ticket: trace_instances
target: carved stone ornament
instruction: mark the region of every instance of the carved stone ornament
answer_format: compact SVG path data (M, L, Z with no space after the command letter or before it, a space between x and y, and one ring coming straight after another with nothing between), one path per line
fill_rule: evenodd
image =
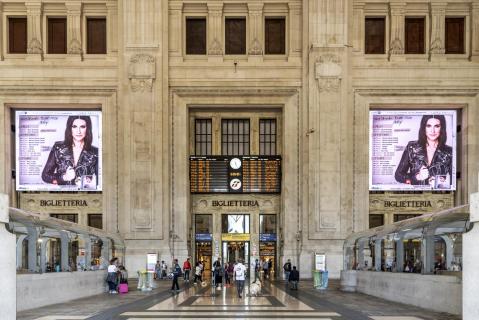
M249 53L251 55L262 55L262 51L261 44L257 38L255 38L251 46L251 50L250 48Z
M38 39L34 38L33 37L28 45L27 52L29 54L42 54L42 45L41 43Z
M130 61L128 77L130 80L133 93L139 91L143 92L147 90L152 91L153 81L156 77L156 64L155 59L153 56L146 54L136 54L130 58Z
M320 56L319 60L315 64L315 77L318 81L319 92L334 92L339 90L341 77L342 73L341 60L339 56L332 53L327 53Z
M402 43L400 39L396 38L391 42L390 49L390 54L402 54L404 53L404 49Z
M443 54L445 53L445 49L440 38L436 38L431 44L430 53L435 54Z
M222 55L222 51L221 44L217 38L215 38L212 42L209 49L209 54L212 55Z
M81 44L80 41L76 39L72 39L69 44L68 53L69 54L81 54L82 52Z
M152 91L153 83L153 79L138 79L132 78L131 80L130 78L131 84L131 88L133 92L146 92L144 91L150 92Z

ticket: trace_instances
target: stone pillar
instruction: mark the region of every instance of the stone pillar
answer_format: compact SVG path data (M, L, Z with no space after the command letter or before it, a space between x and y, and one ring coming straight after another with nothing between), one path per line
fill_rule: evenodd
M479 319L479 305L477 302L477 298L479 295L479 273L477 270L477 263L479 260L479 226L476 224L479 224L479 193L474 193L470 195L470 222L474 224L472 229L468 232L463 234L462 253L463 253L462 288L462 298L463 304L462 312L463 320L474 320Z
M3 20L3 3L0 3L0 34L3 34L3 25L4 27ZM4 53L3 46L3 41L0 41L0 61L3 61L3 51ZM7 47L8 49L8 46Z
M472 35L471 40L472 38L471 56L471 60L477 62L479 62L479 12L479 2L476 1L472 3Z
M174 194L170 188L171 182L169 162L171 156L169 130L172 125L169 116L168 85L168 1L148 0L119 1L119 64L118 121L121 128L118 139L120 147L119 152L122 156L119 162L119 197L125 200L119 204L118 227L126 243L125 267L133 272L143 268L147 252L155 252L160 248L168 248L168 230L172 228L179 237L175 243L176 249L184 253L186 249L187 219L188 215L186 210L175 211L169 199L178 199L182 196L186 197L183 192L179 196ZM177 202L187 203L186 199Z
M70 239L68 233L66 232L61 231L60 233L61 249L61 270L64 271L70 271L69 260L69 247Z
M109 261L112 257L111 252L111 240L107 238L102 238L102 242L103 244L101 250L101 255L105 261Z
M28 236L28 270L31 272L38 272L37 257L37 248L38 236L38 232L36 228L32 226L27 226Z
M431 32L430 55L431 60L445 59L445 16L447 3L431 3Z
M170 1L169 8L169 31L170 35L177 35L182 33L182 13L183 3L175 3L177 2L171 3ZM169 54L172 59L182 59L182 37L176 36L168 36L168 46Z
M81 235L81 236L84 241L85 259L85 266L86 270L89 270L91 266L91 252L92 254L91 245L91 239L89 235Z
M248 13L249 17L248 21L249 25L249 42L250 40L248 55L263 55L263 14L262 16L263 3L248 3Z
M421 251L422 269L422 273L424 274L428 274L433 272L434 268L434 235L424 234L422 240L421 247Z
M365 30L364 32L365 24L365 19L364 14L365 2L357 2L355 1L353 5L353 13L352 34L352 41L353 51L359 53L364 52L364 40Z
M289 9L289 32L290 36L289 39L289 52L288 61L295 60L301 61L301 55L303 43L301 35L303 34L302 23L302 7L300 3L288 3Z
M207 41L208 45L208 55L223 55L222 18L223 3L212 3L208 2L207 7L208 5L208 28L207 33L208 37Z
M33 60L41 60L43 52L41 20L42 8L42 3L38 0L36 1L26 2L25 4L27 11L27 47L28 59Z
M71 60L81 60L82 51L81 22L81 11L82 5L80 1L70 1L65 3L67 11L67 48L68 58Z
M106 2L107 14L107 34L112 36L107 36L107 56L117 56L118 52L118 7L117 0L109 0Z
M22 268L23 252L23 241L26 239L27 235L20 235L17 240L16 243L16 268L17 270Z
M403 272L404 270L404 248L403 235L400 235L398 240L396 242L396 271L399 272Z
M363 241L358 241L358 266L361 270L364 266L364 252L365 242Z
M404 39L405 17L405 3L390 3L390 4L391 36L389 49L390 59L393 60L401 60L405 59L404 54Z
M5 226L9 222L8 201L8 196L5 194L0 194L0 242L2 245L0 252L0 273L2 276L2 283L0 287L0 307L2 319L16 319L16 289L15 248L16 242L15 235L8 232Z
M40 271L41 273L45 273L46 271L46 266L47 260L46 253L47 245L48 245L50 240L47 238L40 238L41 242L40 243Z
M376 238L374 247L375 253L375 257L374 270L377 271L381 271L381 266L382 258L381 251L382 243L382 239L377 239Z

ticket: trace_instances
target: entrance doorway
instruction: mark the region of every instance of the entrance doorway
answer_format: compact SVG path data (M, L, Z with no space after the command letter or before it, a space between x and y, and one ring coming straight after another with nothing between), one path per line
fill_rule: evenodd
M206 241L202 242L197 241L196 244L196 261L198 262L202 261L203 263L203 280L206 278L210 278L211 274L212 260L212 244L210 241Z
M249 241L223 241L223 249L222 251L223 255L222 259L224 265L226 262L235 264L240 258L248 270L249 268Z

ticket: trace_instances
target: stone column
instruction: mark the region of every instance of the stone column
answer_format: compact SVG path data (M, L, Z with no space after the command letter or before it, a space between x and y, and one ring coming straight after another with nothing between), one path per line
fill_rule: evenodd
M46 271L46 265L47 261L46 256L46 251L47 245L49 242L48 238L40 238L41 242L40 243L40 271L41 273L45 273Z
M352 33L352 41L353 51L359 53L364 51L365 21L364 12L365 2L354 2L353 7L353 21L351 29Z
M109 0L106 2L107 14L107 35L109 35L107 38L107 56L116 56L118 53L118 7L117 0Z
M223 55L223 48L222 25L222 16L223 4L212 3L208 2L208 28L207 33L208 37L207 41L208 45L208 55Z
M431 32L430 55L431 60L445 59L445 15L447 3L431 3Z
M3 3L0 3L0 34L3 34L3 25L4 27L3 20ZM0 61L3 61L3 41L0 41ZM8 46L7 47L8 49Z
M404 248L403 235L401 234L400 233L399 238L396 242L396 271L399 272L403 272L404 268Z
M107 262L112 258L111 255L111 240L107 238L102 238L103 245L102 246L101 251L101 255Z
M42 3L39 1L32 1L30 2L26 2L25 4L27 11L27 35L28 39L27 46L28 60L41 60L43 52L41 20L42 8Z
M364 266L364 252L365 242L360 240L359 242L358 240L358 258L357 256L358 261L358 265L359 269L362 269Z
M89 235L81 235L81 239L82 238L84 243L85 259L85 266L84 266L86 270L89 270L91 266L91 251L92 253L91 246L91 239Z
M421 244L421 251L422 269L422 273L424 274L428 274L433 272L434 268L434 235L424 234L423 237Z
M289 9L289 46L287 42L286 50L289 47L289 53L288 60L300 60L301 58L302 46L303 44L301 35L303 34L302 25L302 7L300 3L288 3ZM287 23L286 29L288 25Z
M248 55L263 55L263 14L262 16L263 3L248 3L248 12L249 20L248 18L249 29L249 42L250 40Z
M65 3L67 11L67 48L68 58L71 60L81 60L82 51L81 22L81 11L82 5L80 1L70 1Z
M401 60L405 59L404 54L404 39L405 17L405 3L390 3L391 32L389 33L391 34L389 50L390 60Z
M472 230L463 234L463 242L462 246L463 250L462 290L463 312L462 316L464 320L474 320L479 319L479 305L477 302L477 298L479 295L479 273L477 270L477 263L479 260L479 226L477 225L479 222L479 193L475 193L470 195L470 222L474 224Z
M38 236L38 232L36 228L32 226L27 226L28 236L28 270L31 272L38 272L37 257L37 248Z
M374 270L377 271L381 271L381 267L382 257L381 253L382 239L378 239L380 238L376 239L374 247L375 253L375 257Z
M65 272L66 271L70 271L69 260L69 247L70 239L68 233L66 232L61 231L60 233L61 251L61 270Z
M17 240L16 243L16 268L17 270L22 268L23 252L23 241L26 239L27 235L20 235Z
M0 194L0 242L2 245L0 252L0 273L2 276L2 283L0 287L0 307L2 319L16 319L16 288L15 249L16 243L14 234L9 233L5 227L9 223L8 200L8 195L4 194Z
M183 3L175 3L169 3L169 31L170 35L178 35L182 33L182 13ZM172 59L182 59L182 37L176 36L168 36L168 46L169 54Z
M479 2L476 1L472 3L472 36L471 38L472 40L471 46L472 44L471 51L471 60L477 62L479 61L479 7Z

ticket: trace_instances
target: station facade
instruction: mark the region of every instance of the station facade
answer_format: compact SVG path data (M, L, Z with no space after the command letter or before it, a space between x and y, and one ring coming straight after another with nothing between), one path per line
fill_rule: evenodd
M467 203L469 193L478 191L479 152L479 1L451 1L367 1L325 0L287 1L268 0L236 1L79 0L71 1L0 1L0 118L4 125L0 135L0 192L8 194L12 206L120 234L124 240L126 269L144 269L147 253L157 253L161 260L192 258L207 261L207 269L218 256L228 262L242 257L251 263L250 257L269 260L278 275L286 259L291 259L305 277L309 277L316 253L325 253L331 277L338 277L343 265L343 242L352 232ZM456 128L452 127L455 141L455 188L444 190L370 190L371 163L370 111L438 111L455 111ZM21 112L101 112L101 189L79 191L18 189L19 170L19 145L16 113Z

